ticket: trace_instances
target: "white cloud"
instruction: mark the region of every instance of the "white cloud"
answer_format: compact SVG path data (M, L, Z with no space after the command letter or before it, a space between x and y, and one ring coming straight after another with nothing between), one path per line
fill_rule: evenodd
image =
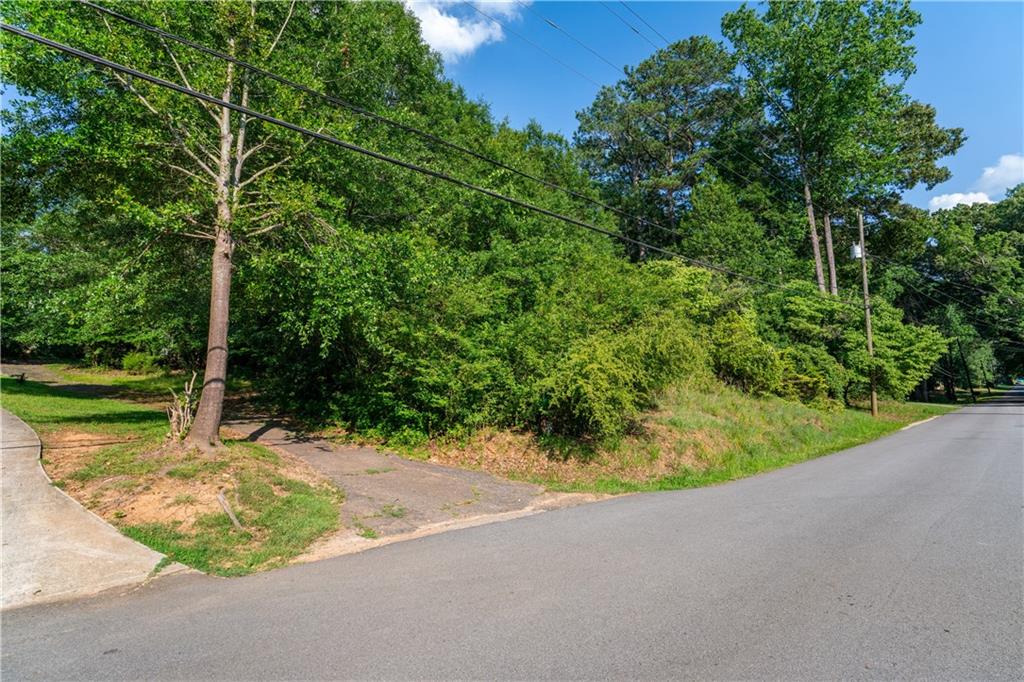
M464 3L457 3L450 0L404 0L407 9L419 20L423 39L448 62L453 62L470 54L483 45L503 40L505 36L501 25L465 7ZM494 2L474 2L485 13L501 20L512 20L518 18L521 7L530 3L501 0Z
M934 212L940 210L952 208L957 205L964 204L971 205L977 203L994 203L985 192L970 192L968 193L957 193L945 194L934 197L929 200L929 211Z
M991 195L1001 194L1007 189L1024 182L1024 156L1017 154L1009 154L1001 156L996 166L986 167L978 180L972 188Z
M964 193L960 192L940 195L933 197L929 200L929 211L934 212L961 204L994 203L993 198L1003 194L1008 189L1024 182L1024 155L1016 154L1007 154L1001 156L995 166L985 168L978 180L973 183L971 187L974 191Z

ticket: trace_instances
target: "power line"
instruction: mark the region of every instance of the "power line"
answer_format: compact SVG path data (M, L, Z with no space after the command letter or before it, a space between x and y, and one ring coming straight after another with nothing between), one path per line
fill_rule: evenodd
M105 68L149 82L153 84L245 115L342 148L483 194L515 206L536 212L551 218L638 246L689 262L695 265L754 283L785 289L782 285L731 270L722 266L686 256L545 208L474 184L442 172L402 160L272 116L241 105L235 104L112 61L1 22L0 29Z
M869 258L876 259L894 266L900 266L910 268L916 271L924 278L935 284L948 285L960 288L969 291L975 292L985 296L993 296L1000 297L997 292L961 282L944 278L938 275L935 277L929 277L920 271L916 265L912 263L906 263L890 258L874 255L869 255ZM978 255L978 252L969 249L974 255Z
M81 4L126 23L219 59L224 60L302 92L347 109L355 113L417 135L432 142L454 150L508 171L552 189L612 212L624 218L645 226L654 228L679 239L682 235L678 231L644 217L635 215L594 198L516 168L498 160L408 124L403 123L314 89L243 60L102 6L88 0L76 0ZM564 64L537 44L515 32L506 25L473 5L469 6L559 62ZM661 122L645 115L647 119L660 126L665 127ZM572 69L578 75L589 80L585 75ZM737 173L741 177L752 183L749 178Z
M347 109L358 114L420 136L428 140L503 169L552 189L612 212L622 217L647 227L651 227L677 238L683 237L678 231L644 217L635 215L594 198L513 167L498 160L410 125L397 121L341 99L313 89L300 83L253 64L178 35L109 9L88 0L76 0L81 4L146 31L187 46L200 52L234 64L302 92ZM593 81L581 73L569 67L534 42L515 32L504 23L479 9L476 5L468 5L483 16L493 21L556 61L566 66L585 79ZM645 113L644 118L667 131L666 125ZM754 180L734 170L732 172L753 185ZM561 31L575 40L571 34L556 26ZM592 50L607 63L612 63ZM746 158L757 165L753 159ZM712 156L706 153L705 158Z
M638 19L668 45L670 44L670 41L663 35L643 17L626 4L624 1L620 0L620 4Z
M612 9L607 2L601 2L601 5L610 13L637 35L644 40L656 50L660 49L658 45L649 39L646 35L641 32Z
M591 78L572 66L563 61L546 49L530 39L524 36L510 27L505 23L480 9L475 3L465 2L462 3L486 18L502 27L506 31L545 54L548 58L597 87L601 88L602 84Z
M119 20L219 59L229 62L277 82L351 111L360 115L419 136L427 140L467 155L552 189L612 212L624 218L661 230L678 237L680 233L641 216L637 216L592 197L514 167L501 161L408 124L392 119L331 95L324 93L235 57L182 37L86 0L76 0L80 3Z
M3 30L102 67L128 75L194 98L241 113L245 115L342 148L462 187L575 226L691 263L700 267L760 285L786 290L787 286L731 270L722 266L686 256L551 210L474 184L444 173L377 152L323 133L317 132L244 106L235 104L111 61L98 56L43 37L7 24L0 24ZM855 303L836 298L837 302L859 308Z
M1006 333L1006 331L987 322L973 317L965 312L964 317L970 321L994 331L1000 335ZM941 306L947 305L949 303L943 303L929 294L919 289L909 282L904 283L920 295L928 299ZM998 343L1024 349L1024 343L1020 343L1016 341L1010 340L999 339Z
M588 45L571 33L549 18L533 10L529 10L537 14L550 26L563 34L605 63L618 73L622 72L622 67L615 64L608 59L603 55Z
M578 76L591 83L602 87L595 81L559 59L543 47L510 28L507 24L481 10L476 5L464 2L467 6L498 25L540 52L556 63L566 68ZM723 151L718 156L728 151L736 152L744 158L752 163L761 171L785 183L786 179L767 169L759 162L738 149L734 145ZM641 113L640 117L664 131L669 132L669 128L667 124L646 113ZM643 224L651 226L676 236L681 236L678 232L647 220L633 216L633 220L640 220ZM737 176L751 184L756 184L750 177L734 169L729 169L729 173ZM776 188L791 192L803 203L805 198L794 188L781 187L776 184ZM581 42L566 31L544 18L556 28L574 40ZM608 64L613 64L606 58L589 47L584 46ZM709 152L703 156L710 162L717 156ZM627 131L626 138L631 137ZM763 141L768 139L762 135ZM655 49L661 49L654 45Z
M544 54L550 59L571 71L587 81L600 87L594 80L559 59L543 47L510 28L507 24L485 12L475 5L464 1L463 3L486 18L496 23L510 33ZM763 164L738 149L734 145L721 152L733 151L752 163L762 172L786 184L786 179L766 168ZM542 15L537 14L555 28L594 54L603 61L618 70L620 69L603 55L585 44L567 31ZM641 113L640 117L652 123L657 127L668 132L668 126L650 115ZM777 186L776 187L785 191L791 191L803 204L805 200L801 192L791 187ZM728 171L753 185L755 183L750 178L734 169ZM645 21L624 3L619 3L643 21ZM655 227L678 234L659 225ZM812 200L811 205L816 209L821 210ZM715 154L706 154L705 158L712 158ZM762 134L762 140L768 142L767 137ZM667 38L661 37L668 44ZM660 49L654 44L655 49Z

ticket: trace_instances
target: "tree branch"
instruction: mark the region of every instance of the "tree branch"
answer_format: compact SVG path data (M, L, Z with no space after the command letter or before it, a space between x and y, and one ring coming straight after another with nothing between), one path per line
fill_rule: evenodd
M160 40L171 60L184 85L190 89L194 89L191 84L184 70L176 58L173 51L167 43L165 39L161 36ZM201 109L211 116L215 122L218 122L217 114L211 107L201 100L195 100Z
M270 225L251 232L248 232L246 236L249 237L256 236L268 232L272 230L283 226L283 223L276 223L271 225Z
M240 162L244 162L246 160L253 154L269 146L270 142L274 135L269 134L265 140L256 145L252 147L247 151L240 157Z
M245 187L263 175L278 168L291 160L291 155L263 168L238 185L239 188Z
M199 180L203 180L203 178L195 173L187 169L177 165L173 164L168 164L168 167L174 170L178 171L195 179Z
M288 12L285 19L280 28L268 51L264 58L269 58L276 47L292 16L296 4L296 0L292 0L290 4Z

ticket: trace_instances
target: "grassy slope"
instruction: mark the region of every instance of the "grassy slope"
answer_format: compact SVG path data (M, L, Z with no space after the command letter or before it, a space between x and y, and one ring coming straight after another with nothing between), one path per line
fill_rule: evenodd
M669 489L701 486L744 477L821 456L873 440L913 422L951 411L951 406L933 404L882 402L880 418L875 419L864 409L818 410L801 404L772 397L755 398L723 386L699 390L674 390L665 396L653 420L670 428L676 435L675 448L693 448L706 466L700 469L694 468L646 482L623 481L612 478L599 480L593 489L608 492L615 491ZM719 434L709 440L717 445L707 446L709 432ZM699 440L691 437L696 433L703 435Z
M719 384L702 387L678 387L664 394L656 410L647 414L642 432L613 443L580 448L557 438L541 442L529 435L487 430L459 444L435 442L406 455L432 458L447 464L484 469L496 474L537 483L557 491L617 493L697 487L745 477L848 448L877 438L910 423L950 411L954 407L932 404L882 402L879 420L862 409L821 410L773 397L755 398Z
M279 455L261 446L243 441L226 441L227 448L212 459L174 447L166 447L167 421L163 412L143 405L71 392L28 381L23 383L4 378L0 384L0 403L26 421L39 434L44 444L44 463L52 470L47 458L67 457L73 446L47 452L46 445L75 433L74 442L85 442L85 434L96 434L109 444L80 450L85 456L60 480L54 480L127 534L178 561L207 572L232 576L278 565L299 554L317 537L337 527L339 494L333 488L293 479L282 473L286 467ZM179 482L183 490L201 491L207 495L221 487L232 501L245 530L236 531L225 514L217 509L215 500L191 500L183 494L174 502L180 505L194 504L205 512L184 530L180 523L151 522L134 524L130 504L108 507L105 502L116 494L130 501L144 497L149 490Z
M567 448L572 453L565 462L566 448L546 447L530 437L518 436L503 452L489 458L480 456L482 451L492 446L488 435L471 439L460 448L447 448L441 462L488 470L499 475L539 483L553 490L615 493L696 487L737 479L845 449L875 439L915 421L948 412L956 407L939 404L882 402L880 419L874 419L863 409L824 411L774 397L756 398L718 384L701 387L679 387L666 393L648 419L645 433L627 438L616 444L582 452L578 446ZM161 397L182 382L181 376L133 376L123 372L52 366L65 380L115 386L136 397ZM399 454L420 459L438 455L438 449L428 447L398 448ZM559 461L558 466L545 466L551 458Z

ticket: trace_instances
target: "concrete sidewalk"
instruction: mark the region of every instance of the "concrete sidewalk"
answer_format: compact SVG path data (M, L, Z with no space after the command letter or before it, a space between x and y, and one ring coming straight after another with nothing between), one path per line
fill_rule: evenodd
M51 484L40 464L41 444L33 430L19 418L0 408L0 454L0 506L2 510L2 550L0 554L0 609L90 595L109 589L137 585L148 578L164 556L127 538Z

